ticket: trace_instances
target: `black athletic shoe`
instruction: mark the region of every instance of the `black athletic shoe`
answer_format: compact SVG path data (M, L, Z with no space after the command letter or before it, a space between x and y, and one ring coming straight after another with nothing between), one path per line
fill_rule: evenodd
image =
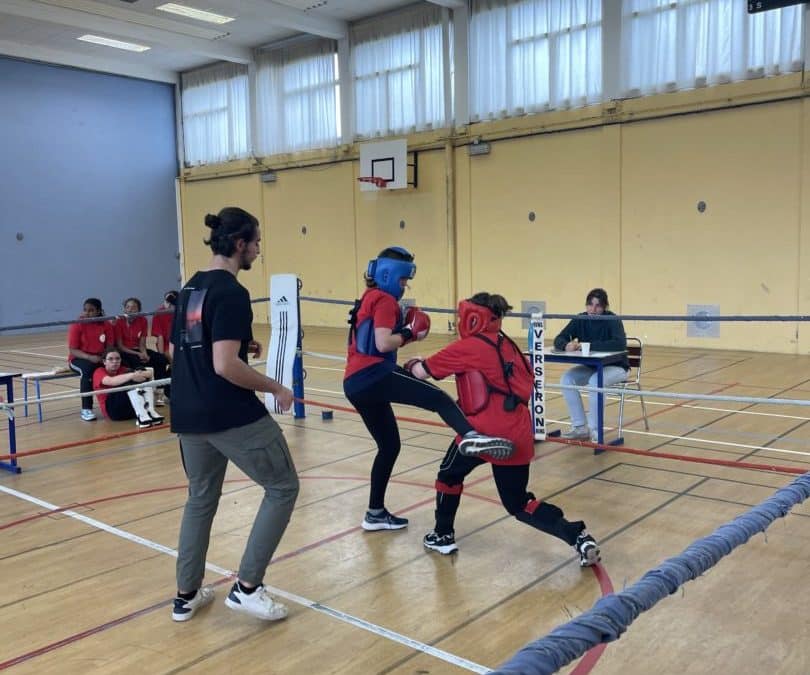
M458 547L455 542L454 533L439 535L435 531L431 531L424 536L423 541L423 545L427 548L438 552L444 555L449 555L458 551Z

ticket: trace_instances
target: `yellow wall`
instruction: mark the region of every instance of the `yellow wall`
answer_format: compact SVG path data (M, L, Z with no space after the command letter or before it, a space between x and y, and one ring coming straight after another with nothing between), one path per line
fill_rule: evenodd
M262 197L259 178L256 174L242 176L181 183L183 272L185 281L193 275L196 270L207 268L211 257L211 250L203 243L211 231L203 224L206 213L217 213L223 206L238 206L257 216L262 213ZM264 230L260 256L249 271L240 272L238 281L249 290L252 298L268 297L268 277L266 271L267 249L272 243ZM266 303L255 303L253 307L254 321L266 323L268 319Z
M237 204L263 216L263 273L295 272L304 280L303 295L350 300L362 293L362 273L369 259L386 246L398 244L415 251L418 272L407 295L423 306L452 308L458 299L481 289L502 293L519 309L521 300L545 300L550 313L580 312L587 290L598 285L607 288L614 311L630 314L686 314L686 304L719 304L723 314L810 314L810 216L806 176L810 170L810 109L795 79L760 81L625 102L594 108L477 125L469 131L491 141L490 155L469 157L465 130L448 140L439 134L409 138L409 147L420 148L418 189L361 193L357 187L358 163L348 148L308 169L279 163L278 182L262 184L256 174L200 180L188 175L183 182L185 272L206 257L200 243L202 215L226 204ZM810 326L780 323L721 323L719 339L688 338L684 322L629 322L628 333L646 336L649 343L807 353L810 349ZM304 303L304 324L341 326L345 323L346 307ZM266 295L266 283L254 275L252 295ZM446 317L434 316L434 328L446 329ZM511 320L506 329L519 334L519 321ZM547 327L551 337L562 325L558 320ZM702 199L708 206L701 214L695 206Z

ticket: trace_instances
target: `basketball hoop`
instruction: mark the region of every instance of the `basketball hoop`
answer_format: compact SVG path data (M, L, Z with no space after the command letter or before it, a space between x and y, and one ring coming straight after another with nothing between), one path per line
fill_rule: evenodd
M356 178L358 182L372 183L377 189L382 189L386 188L389 182L387 179L377 176L364 176Z

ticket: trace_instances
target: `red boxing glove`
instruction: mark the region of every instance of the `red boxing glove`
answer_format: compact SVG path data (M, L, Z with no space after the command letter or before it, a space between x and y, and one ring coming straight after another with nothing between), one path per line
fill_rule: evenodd
M411 306L406 310L404 318L405 327L413 336L403 342L403 345L413 341L417 341L425 339L429 333L431 324L429 316L424 312L416 307Z
M403 366L404 370L412 374L412 369L417 363L421 363L422 359L416 358L412 358L407 361Z

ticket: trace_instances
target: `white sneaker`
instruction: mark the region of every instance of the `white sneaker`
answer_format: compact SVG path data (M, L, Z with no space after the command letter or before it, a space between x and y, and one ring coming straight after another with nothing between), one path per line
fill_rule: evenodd
M156 396L155 397L155 406L158 407L162 407L166 405L166 401L165 397L161 394Z
M81 409L81 419L84 421L93 421L97 419L96 415L92 409Z
M561 434L561 438L572 440L589 440L591 434L589 428L583 425L584 426L572 426L568 431Z
M199 589L194 597L190 600L185 600L179 597L175 597L173 606L172 619L179 622L190 620L193 617L197 610L209 604L213 601L215 595L214 590L211 586L204 586Z
M270 621L283 619L289 614L286 606L273 600L262 583L253 593L247 594L241 591L237 582L232 587L225 601L226 606L236 611L248 614L260 619Z

